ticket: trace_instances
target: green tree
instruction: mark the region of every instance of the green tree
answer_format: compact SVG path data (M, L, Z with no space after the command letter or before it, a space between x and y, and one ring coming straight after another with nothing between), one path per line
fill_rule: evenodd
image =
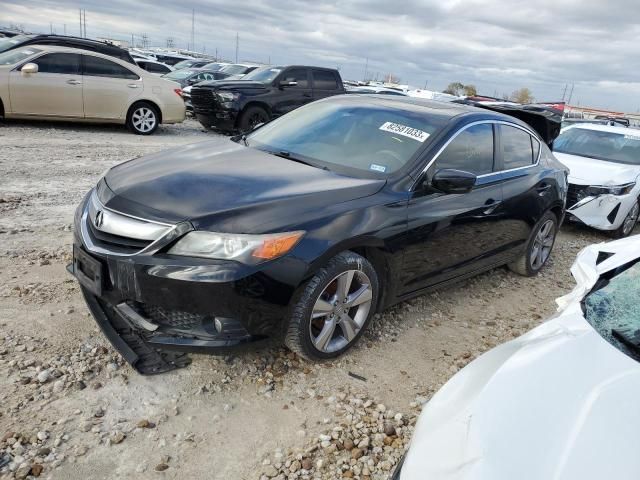
M514 102L524 104L528 104L532 103L536 100L529 88L524 87L513 92L510 97L510 100Z

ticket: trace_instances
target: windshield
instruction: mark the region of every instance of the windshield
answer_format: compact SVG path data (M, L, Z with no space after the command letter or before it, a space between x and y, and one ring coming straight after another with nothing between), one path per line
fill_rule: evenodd
M237 65L234 64L230 65L226 65L221 68L220 71L227 73L231 75L240 74L244 73L248 68L248 67L241 65Z
M640 165L640 131L631 130L627 133L620 133L582 128L570 128L562 131L554 142L554 152L564 153L593 158L619 163L634 165Z
M190 67L197 62L193 60L184 60L175 64L174 67L176 69L181 69Z
M265 83L271 83L283 69L280 67L263 67L252 71L242 78L245 80L250 80Z
M184 79L189 77L195 73L197 73L192 70L186 69L181 69L183 70L178 70L170 72L162 76L165 78L172 79Z
M0 38L0 52L3 52L33 37L29 35L17 35L13 37L4 38Z
M218 71L222 69L223 67L227 65L228 64L218 63L214 62L214 63L205 64L203 68L205 68L210 71Z
M638 300L640 296L640 261L636 263L620 273L614 276L609 280L601 280L601 286L588 295L584 300L585 318L601 336L619 350L640 361L640 304Z
M444 125L449 118L412 105L400 106L378 102L367 103L361 99L350 101L345 97L336 100L316 102L300 108L268 124L251 134L247 139L249 146L276 153L285 153L331 169L343 167L379 174L389 174L402 168L432 134Z
M0 53L0 65L12 65L18 63L31 56L42 51L42 50L36 48L30 47L23 47L18 49L7 51L3 53Z

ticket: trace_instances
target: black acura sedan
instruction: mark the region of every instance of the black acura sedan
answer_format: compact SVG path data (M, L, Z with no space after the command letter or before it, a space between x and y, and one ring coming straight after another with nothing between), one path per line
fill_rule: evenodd
M74 261L70 268L79 281L88 306L106 336L130 363L142 373L156 373L189 364L184 350L199 351L231 347L269 337L281 338L288 347L308 359L332 358L346 351L359 339L375 312L424 292L505 264L522 275L535 275L548 261L563 214L567 187L565 170L545 144L551 140L512 116L468 106L397 97L344 95L308 104L244 136L218 141L208 141L136 159L112 168L79 205L75 219Z

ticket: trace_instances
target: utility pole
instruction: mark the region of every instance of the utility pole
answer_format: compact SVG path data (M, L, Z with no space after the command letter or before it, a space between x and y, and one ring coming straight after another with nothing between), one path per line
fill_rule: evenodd
M562 99L564 102L566 93L568 86L568 84L565 84L565 87L563 92Z
M80 28L79 35L81 37L83 36L82 25L82 9L79 9L79 24Z
M571 103L571 99L572 97L575 84L572 84L572 85L569 96L567 102L569 104Z
M86 9L84 9L82 10L83 18L83 22L84 32L83 37L86 38L87 38L86 21Z
M368 56L366 59L364 72L363 79L365 81L367 80L368 62Z
M66 24L63 24L64 35L66 36L67 34Z
M217 63L218 59L218 50L216 47L215 52L215 60Z
M428 80L425 81L424 90L428 89L427 88L428 82Z
M195 28L195 9L192 9L192 19L191 38L191 49L195 51L195 42L194 38Z
M236 44L235 59L235 63L238 63L239 44L239 35L240 34L236 33Z

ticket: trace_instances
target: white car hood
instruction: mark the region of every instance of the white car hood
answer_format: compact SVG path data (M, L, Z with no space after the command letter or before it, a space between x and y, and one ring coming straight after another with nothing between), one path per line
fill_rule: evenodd
M580 302L601 274L640 257L640 235L611 243L591 246L581 252L572 270L577 282L575 290L559 300L560 314L521 337L491 350L460 371L426 405L419 420L400 476L401 480L435 479L440 480L593 480L599 479L636 480L640 474L640 456L637 449L640 426L640 364L615 348L602 338L583 318ZM602 251L616 253L596 266L598 253Z
M640 174L640 166L628 165L585 157L577 156L558 152L554 152L555 157L570 170L569 177L569 183L581 185L621 185L635 181Z

